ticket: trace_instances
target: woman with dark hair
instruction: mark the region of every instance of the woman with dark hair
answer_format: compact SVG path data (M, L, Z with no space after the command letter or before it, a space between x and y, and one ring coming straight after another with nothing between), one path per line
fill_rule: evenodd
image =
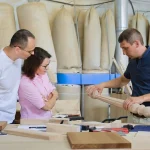
M34 55L32 55L27 59L24 62L22 69L23 74L21 80L19 88L19 102L21 106L21 118L40 119L47 119L51 118L52 112L51 114L51 110L55 104L57 97L58 99L58 94L54 87L50 82L46 72L47 71L50 60L51 55L46 51L39 47L36 47L34 51Z

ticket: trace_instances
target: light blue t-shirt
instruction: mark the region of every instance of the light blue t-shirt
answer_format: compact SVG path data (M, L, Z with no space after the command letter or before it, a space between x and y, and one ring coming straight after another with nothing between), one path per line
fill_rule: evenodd
M15 117L16 109L16 104L18 95L18 91L21 75L21 67L22 61L21 59L17 59L16 61L11 60L5 53L3 50L0 50L0 121L7 121L8 123L12 123Z

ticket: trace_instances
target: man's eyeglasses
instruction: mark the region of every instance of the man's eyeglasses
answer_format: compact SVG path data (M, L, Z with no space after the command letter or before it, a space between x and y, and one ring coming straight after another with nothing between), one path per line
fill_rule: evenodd
M34 50L28 51L19 46L15 46L13 47L18 47L22 50L26 51L27 52L31 55L33 54Z

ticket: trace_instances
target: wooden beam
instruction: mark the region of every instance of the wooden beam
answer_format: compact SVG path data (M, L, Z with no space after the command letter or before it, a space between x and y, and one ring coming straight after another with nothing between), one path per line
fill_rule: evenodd
M51 118L49 121L49 123L54 123L61 124L61 123L65 124L69 124L69 118Z
M21 119L20 122L21 125L38 125L45 124L49 122L49 120L35 119Z
M14 128L10 128L12 129L8 129L4 130L5 133L18 136L27 137L31 138L40 139L54 141L60 141L65 139L66 137L64 135L56 133L45 132L30 130L24 129Z
M48 123L47 126L47 132L52 132L56 133L67 134L67 132L80 132L80 126L76 125L72 125L62 124Z

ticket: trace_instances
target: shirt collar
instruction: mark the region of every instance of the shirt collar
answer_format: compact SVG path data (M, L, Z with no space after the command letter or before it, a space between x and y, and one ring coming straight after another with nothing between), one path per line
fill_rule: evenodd
M42 77L43 76L35 74L35 76L33 80L34 81L38 80L39 78L41 81Z
M35 74L35 78L42 78L42 76L37 74Z
M144 53L141 58L145 58L148 54L150 51L150 47L148 46L146 46L147 49Z

